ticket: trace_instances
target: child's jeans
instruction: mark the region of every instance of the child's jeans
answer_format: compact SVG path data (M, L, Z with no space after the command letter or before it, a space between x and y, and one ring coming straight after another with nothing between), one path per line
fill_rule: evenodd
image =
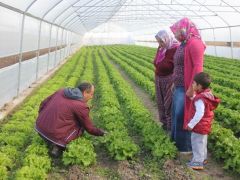
M192 132L191 137L191 141L192 147L193 157L191 161L192 162L198 162L203 163L204 160L207 159L207 141L208 135L204 135Z

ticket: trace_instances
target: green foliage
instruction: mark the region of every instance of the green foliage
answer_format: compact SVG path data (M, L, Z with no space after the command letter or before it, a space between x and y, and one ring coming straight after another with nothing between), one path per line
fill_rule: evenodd
M0 164L0 180L7 180L8 176L8 172L6 167L5 166L1 166Z
M110 78L116 89L119 100L126 111L128 115L130 122L129 122L133 127L134 131L141 135L143 139L144 146L151 151L152 155L157 159L168 158L173 158L176 154L176 148L164 132L153 120L148 110L144 106L138 98L135 93L123 79L119 73L115 71L111 64L107 60L106 56L104 54L101 49L101 53L103 57L103 61L109 73ZM136 70L130 66L121 61L130 61L127 57L125 60L119 56L114 56L106 49L108 54L112 57L113 60L117 63L141 86L146 90L151 93L153 99L155 95L155 91L154 84L151 82L144 76ZM148 83L152 83L152 85L147 85Z
M23 166L18 172L17 170L16 179L17 180L45 180L47 177L47 175L43 169L40 169L36 167L27 166Z
M32 154L39 155L44 156L42 155L47 156L48 154L48 147L47 149L46 145L36 144L35 142L29 146L28 147L25 152L28 154Z
M8 146L4 146L0 147L0 154L1 152L5 155L1 155L3 156L6 155L4 156L10 157L14 162L19 157L21 152L19 152L15 146L7 145Z
M67 149L63 154L63 161L65 165L75 165L75 164L79 165L88 166L95 163L96 161L96 153L94 152L94 148L91 142L91 141L88 140L84 138L79 138L73 141L68 144Z
M4 166L10 168L12 168L13 164L11 159L6 155L5 154L0 152L0 166Z
M41 156L33 154L31 154L27 155L24 159L24 162L22 163L26 166L33 167L39 168L37 169L42 169L46 171L50 170L51 166L51 162L49 158L46 156Z
M234 136L231 130L224 128L221 127L218 123L214 123L211 135L209 136L209 140L210 142L209 147L214 155L215 158L219 160L223 160L224 162L224 168L229 169L235 172L240 173L240 142L238 138L234 137Z

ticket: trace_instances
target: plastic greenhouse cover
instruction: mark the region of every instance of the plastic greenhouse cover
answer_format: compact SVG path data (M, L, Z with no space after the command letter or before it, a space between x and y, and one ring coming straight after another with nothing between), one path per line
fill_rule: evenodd
M168 26L185 16L192 18L199 28L209 28L234 26L239 25L237 19L240 19L240 1L232 0L213 0L209 1L203 0L145 0L111 0L107 1L97 0L39 0L2 0L1 2L21 10L25 11L27 7L32 4L32 6L28 9L28 13L51 22L60 24L69 29L82 33L92 29L103 23L109 22L116 23L130 31L137 31L142 27L142 23L145 26Z

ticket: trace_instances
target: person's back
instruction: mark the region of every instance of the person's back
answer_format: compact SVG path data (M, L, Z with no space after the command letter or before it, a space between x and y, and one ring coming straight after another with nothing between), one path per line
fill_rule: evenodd
M36 124L37 131L49 138L60 145L64 145L74 138L82 134L81 128L82 127L78 125L77 111L86 116L88 114L89 110L85 103L79 100L78 101L76 100L70 99L64 95L64 90L62 89L58 91L57 91L43 108L39 114ZM66 139L66 134L70 134L68 135Z
M42 102L39 109L39 113L38 117L36 121L36 125L35 130L39 133L41 137L49 143L65 148L68 143L73 140L80 136L85 129L89 133L96 136L101 136L105 134L102 130L95 127L94 126L89 116L90 110L86 102L93 97L94 90L94 86L89 83L81 83L78 88L69 88L61 89L57 91Z

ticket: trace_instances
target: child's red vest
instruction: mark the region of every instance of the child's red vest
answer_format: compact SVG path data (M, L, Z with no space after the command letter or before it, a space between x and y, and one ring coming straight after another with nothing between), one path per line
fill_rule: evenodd
M194 103L198 100L201 99L204 103L205 107L204 114L202 118L199 122L193 129L192 131L196 133L203 134L209 134L211 131L211 126L213 121L214 115L213 109L214 110L215 110L220 102L220 99L213 95L210 89L206 89L200 92L197 92L196 96L194 98L191 103L190 109L190 113L191 115L189 121L192 119L196 111Z

